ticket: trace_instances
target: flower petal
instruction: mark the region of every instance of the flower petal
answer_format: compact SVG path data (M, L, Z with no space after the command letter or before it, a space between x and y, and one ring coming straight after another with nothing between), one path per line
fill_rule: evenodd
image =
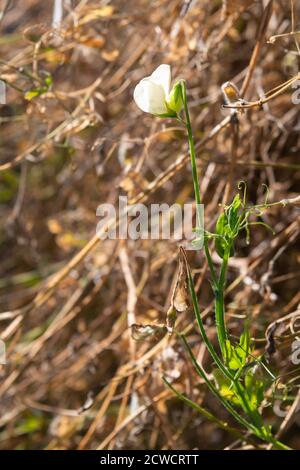
M137 105L142 111L147 112L153 114L163 114L168 111L165 102L165 91L163 86L153 81L151 77L147 77L140 81L135 88L134 93L134 99Z
M154 80L156 84L160 84L163 88L165 92L165 97L167 98L169 94L170 90L171 82L171 70L170 65L165 64L161 64L152 74L150 78Z

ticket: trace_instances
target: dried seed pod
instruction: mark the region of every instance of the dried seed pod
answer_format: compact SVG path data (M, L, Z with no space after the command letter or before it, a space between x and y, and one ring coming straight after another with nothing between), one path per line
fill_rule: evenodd
M170 332L173 330L177 316L177 313L182 313L186 311L189 307L189 303L188 298L189 298L187 282L187 275L185 261L183 255L182 250L180 250L179 255L179 259L178 272L176 284L174 288L171 301L171 305L167 313L167 327Z
M228 81L224 83L221 87L225 103L229 105L230 104L236 103L240 98L240 94L238 88L233 83Z
M158 340L162 338L166 333L167 329L165 325L145 324L132 324L131 327L131 332L132 338L136 341L142 341L154 338L154 339Z
M26 28L23 33L25 39L31 43L35 43L39 42L48 30L46 25L41 23L39 24L32 25Z

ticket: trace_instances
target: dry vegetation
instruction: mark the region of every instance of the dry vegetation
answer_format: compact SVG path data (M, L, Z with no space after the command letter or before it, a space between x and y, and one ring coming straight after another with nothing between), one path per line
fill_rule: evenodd
M0 107L1 153L0 175L1 229L0 333L7 346L7 364L0 366L0 449L204 449L249 446L183 404L163 384L162 375L215 416L237 427L233 420L196 375L177 335L155 335L145 341L135 341L129 327L132 323L164 325L177 277L178 243L170 240L100 241L95 235L97 206L104 202L116 203L119 194L127 195L130 201L180 203L194 200L185 133L179 124L140 113L131 98L135 84L162 63L171 63L173 76L186 79L205 207L205 227L212 231L223 202L237 192L238 181L246 181L248 204L264 204L268 185L268 202L286 201L265 209L263 220L273 228L275 234L258 225L252 229L250 246L240 237L234 258L230 259L226 303L228 327L234 339L241 331L244 317L250 318L251 335L255 342L255 356L269 350L268 364L277 378L266 395L264 416L285 443L299 450L299 368L291 363L291 346L297 334L300 298L299 209L299 105L292 103L292 89L288 89L261 106L251 107L239 116L238 133L222 106L221 83L231 80L242 90L245 99L253 101L298 73L299 56L294 34L268 40L272 36L300 29L300 8L291 15L291 1L196 0L192 2L180 0L68 1L60 28L52 29L53 2L26 0L9 2L0 25L1 77L7 84L7 104ZM188 253L200 304L210 340L217 341L213 318L213 298L203 251ZM209 372L211 363L196 326L192 308L178 316L176 330L185 332L199 361ZM290 411L285 419L276 415L276 398L286 397L281 407ZM273 4L272 15L262 15L268 3ZM216 266L221 261L214 255Z

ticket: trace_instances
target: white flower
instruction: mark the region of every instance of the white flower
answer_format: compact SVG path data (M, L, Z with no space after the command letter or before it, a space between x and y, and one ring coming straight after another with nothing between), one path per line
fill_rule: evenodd
M161 64L150 76L143 79L136 85L134 92L134 99L137 105L142 111L157 115L167 115L172 116L181 110L181 99L179 99L180 103L174 102L174 89L170 90L171 82L171 70L169 65L165 64ZM178 94L176 93L177 99L178 102Z

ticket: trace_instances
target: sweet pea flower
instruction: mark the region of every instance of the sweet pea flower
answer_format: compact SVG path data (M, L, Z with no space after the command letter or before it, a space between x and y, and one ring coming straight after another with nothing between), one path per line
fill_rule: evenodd
M171 90L171 69L169 65L165 64L161 64L150 76L143 79L136 85L134 92L134 99L138 107L145 112L162 117L176 117L182 108L181 87L180 82L177 82Z

